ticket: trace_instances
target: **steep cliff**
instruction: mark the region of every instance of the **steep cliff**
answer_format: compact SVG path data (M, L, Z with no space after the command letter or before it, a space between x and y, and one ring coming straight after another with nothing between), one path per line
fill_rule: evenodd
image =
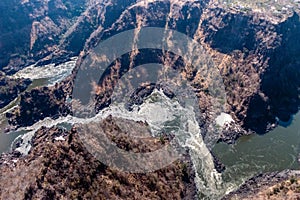
M0 56L0 69L1 69L8 73L14 73L23 67L36 62L49 55L57 49L63 36L85 9L87 1L83 0L76 1L60 0L43 1L37 0L26 1L12 0L14 1L6 0L0 2L0 27L1 31L0 36L0 47L1 51ZM81 50L74 50L66 54L78 53Z
M0 24L0 48L5 50L0 53L0 68L8 74L35 62L41 65L50 62L58 63L67 60L72 56L79 55L79 59L72 75L62 82L50 87L36 88L23 94L18 107L12 112L6 115L10 123L16 127L29 126L47 117L56 118L70 114L72 110L67 99L72 96L72 88L79 68L94 47L106 39L127 30L136 29L136 37L143 27L159 27L166 30L170 29L179 31L198 42L213 61L223 80L226 93L226 101L218 102L225 105L225 112L231 115L234 122L225 126L220 135L214 134L215 140L231 143L244 134L256 133L263 134L276 127L278 120L287 121L299 110L300 64L300 25L298 12L279 13L276 17L271 13L262 13L253 8L229 7L214 1L193 1L177 0L145 1L118 0L92 1L77 1L73 3L63 0L37 1L4 1L0 2L1 8L9 10L0 15L0 23L6 22L10 25ZM124 174L107 168L90 155L80 142L75 130L70 132L54 128L39 130L34 137L32 152L26 157L11 154L2 156L0 167L1 174L7 174L4 178L0 177L0 196L13 195L24 198L41 198L47 196L73 198L81 196L88 198L93 197L100 186L108 189L98 195L105 198L138 198L145 194L150 198L166 198L171 194L175 199L184 197L193 198L188 193L195 194L194 172L181 163L175 163L169 167L150 174ZM222 110L214 108L216 100L207 88L214 82L211 77L199 77L193 67L187 64L182 57L171 52L155 49L143 49L137 52L133 46L131 50L112 62L95 87L95 111L99 112L111 104L111 96L118 81L127 71L143 64L154 62L171 66L182 79L192 85L199 107L198 120L203 138L214 127L215 117ZM169 88L158 84L144 83L133 92L126 109L131 110L134 105L140 105L155 89L162 89L165 95L172 99L176 95ZM134 142L112 137L118 142L119 147L140 150ZM26 186L12 184L17 174L26 180ZM23 173L24 166L33 171L29 174ZM220 172L225 168L215 159L215 164L219 166ZM274 184L278 182L275 174L270 175L275 178ZM130 192L133 187L137 188L135 192ZM39 168L37 163L44 163ZM165 180L170 180L164 187ZM82 179L79 174L86 175ZM110 123L110 129L115 127ZM4 184L11 186L6 188ZM15 164L14 159L18 160Z
M299 17L297 13L290 13L279 19L249 10L245 13L242 9L238 10L228 9L221 4L205 1L156 1L147 3L130 1L119 2L115 1L107 1L100 3L90 3L87 9L81 15L60 41L60 47L46 59L65 58L61 52L77 52L83 50L77 66L90 50L101 41L123 31L135 28L140 29L144 27L158 27L176 30L186 34L200 43L213 59L223 79L227 94L226 111L232 115L238 126L242 126L246 131L250 130L262 134L275 127L277 117L283 121L288 121L291 115L297 112L299 104L298 92L299 82L297 78L299 74L299 58L298 54L299 40L297 36L299 32ZM189 70L178 56L166 52L156 51L142 51L130 58L130 52L121 59L121 72L125 71L130 66L137 66L151 60L159 63L172 65L188 74ZM212 121L209 111L212 104L209 99L210 95L206 93L206 86L211 84L206 76L200 86L198 81L192 76L186 78L196 86L200 108L206 117L202 121ZM116 81L108 77L120 78L121 74L115 76L112 71L107 71L107 77L101 77L104 82L109 80L110 86L103 89L104 94L100 95L98 108L109 105L109 96ZM116 62L111 68L117 68L120 63ZM128 64L129 59L134 60L135 63ZM78 12L70 10L73 14ZM48 31L54 31L52 27ZM53 51L47 51L49 55Z

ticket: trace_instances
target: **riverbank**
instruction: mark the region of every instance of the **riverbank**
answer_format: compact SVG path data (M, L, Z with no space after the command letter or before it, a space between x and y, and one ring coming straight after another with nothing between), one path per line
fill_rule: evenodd
M31 83L31 80L27 78L11 78L7 76L2 72L0 70L0 110L4 108L6 106L10 104L13 100L17 98L20 93L24 92Z
M58 198L77 199L81 198L86 199L98 198L99 196L111 199L137 199L144 198L155 199L159 198L166 199L170 198L175 199L194 199L196 195L195 174L190 158L186 155L185 160L176 162L167 167L151 173L139 174L131 173L127 173L109 168L96 159L93 155L88 152L80 139L76 129L69 131L53 127L54 128L42 128L37 131L32 141L32 148L26 157L22 157L19 153L15 152L11 154L3 154L0 159L0 199L9 199L36 198L38 199L47 198L55 199ZM139 151L146 151L158 145L164 145L158 141L155 146L151 141L147 146L126 141L126 136L115 140L116 144L121 148L125 147ZM109 119L102 123L110 124L107 128L107 132L115 125ZM115 127L117 135L123 134L121 128ZM131 130L132 133L138 130Z
M248 180L237 190L225 196L222 200L239 200L241 199L248 200L257 199L255 200L275 199L279 200L284 199L298 199L300 196L300 170L285 170L281 172L275 172L263 174L260 174Z
M255 132L263 135L277 126L278 121L288 121L291 115L297 112L300 104L299 97L299 60L300 42L295 36L300 34L299 14L290 11L281 19L266 17L254 10L227 9L221 5L213 5L211 1L171 1L163 0L144 3L139 1L109 1L86 8L76 9L76 18L72 18L73 25L65 26L62 31L56 28L55 22L60 16L36 16L34 23L28 22L28 29L22 29L22 34L29 36L28 41L19 44L26 45L26 50L20 54L4 56L11 60L3 69L9 74L19 71L16 76L43 78L49 79L51 75L60 77L58 81L40 88L32 88L20 97L19 105L6 114L11 125L30 132L15 143L19 153L4 154L0 172L6 176L0 177L0 192L3 198L10 198L12 194L22 198L63 197L71 199L82 197L91 198L100 191L103 198L142 198L142 194L150 198L185 198L192 199L196 188L199 196L215 199L237 188L252 176L263 172L294 168L299 144L297 134L272 137L268 134L263 136L254 135L241 137ZM133 175L109 170L90 155L77 138L78 134L71 131L54 127L69 122L68 126L72 126L80 121L71 116L72 88L77 71L88 56L99 43L126 30L135 28L133 40L137 43L126 46L127 37L122 41L123 45L131 48L120 58L116 58L97 83L87 82L94 86L92 93L96 95L99 114L109 107L113 88L125 72L144 63L156 62L170 67L178 77L178 86L190 84L195 94L199 111L183 110L176 103L176 109L169 109L169 102L138 108L141 112L131 114L117 106L113 108L117 117L124 117L128 120L134 120L139 113L150 118L150 125L168 130L178 124L183 134L179 141L191 151L188 163L192 165L193 170L183 170L184 166L176 166L148 175ZM170 30L176 30L200 43L202 52L196 52L201 62L201 69L196 69L184 60L185 55L181 56L163 50L135 50L143 28L158 27L168 34ZM80 52L80 56L74 70L69 70L68 65L62 67L51 64L42 69L33 66L21 71L27 64L39 60L42 64L66 59ZM133 109L145 103L140 97L147 96L149 91L138 90L133 95L128 108ZM221 98L213 96L223 93L218 85L212 92L209 86L216 86L216 75L220 75L220 79L225 88L227 97ZM39 9L31 2L24 2L26 15L31 15ZM75 12L59 0L48 4L54 10L58 6L70 12ZM178 47L178 42L169 34L165 39L169 46ZM214 147L215 141L219 141L219 154L212 155L210 150ZM53 34L52 30L58 37L52 42L47 43L44 39ZM217 116L226 113L227 126L223 120L216 120ZM122 141L119 146L131 149L131 143ZM70 77L55 73L56 69L64 70ZM142 78L150 76L145 70L137 74ZM176 117L166 121L174 113L184 121L176 121ZM165 90L163 94L172 98L173 93ZM216 73L209 73L211 68L218 70ZM41 4L43 9L48 10L48 5ZM29 60L21 54L32 55ZM93 55L95 63L100 59ZM166 142L162 136L158 142ZM219 135L219 127L224 129ZM29 39L32 44L29 51ZM83 4L91 1L82 0ZM128 76L127 82L133 78ZM134 88L132 84L126 88ZM233 144L229 146L221 142ZM68 29L67 33L59 36ZM174 51L182 52L179 48ZM161 133L157 131L156 137ZM89 75L96 74L92 71Z

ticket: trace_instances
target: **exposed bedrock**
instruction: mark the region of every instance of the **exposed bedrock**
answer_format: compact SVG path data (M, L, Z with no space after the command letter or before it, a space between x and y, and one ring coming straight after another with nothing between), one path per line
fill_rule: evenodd
M19 94L26 90L26 89L31 83L32 82L28 79L14 79L8 78L5 74L0 71L0 109L6 106L12 101L17 98Z
M242 199L246 200L257 199L257 200L270 199L278 200L285 199L298 199L300 191L299 192L300 170L285 170L281 172L272 172L264 174L260 174L248 180L238 189L234 191L222 198L224 200L235 200Z
M44 36L52 38L57 34L64 34L60 41L58 46L54 43L58 48L45 48L41 45L41 49L50 55L40 61L38 56L34 56L40 63L55 62L61 62L71 55L81 52L77 68L90 50L102 41L120 32L135 28L139 30L143 27L157 27L173 29L186 34L199 42L218 68L223 79L227 94L226 111L232 115L237 124L245 129L262 134L275 127L277 116L280 120L287 121L291 115L298 111L299 103L299 51L299 18L296 13L281 22L270 21L259 14L251 12L245 13L212 6L206 1L158 1L146 4L129 1L109 1L91 6L84 4L83 8L76 4L69 8L66 1L62 4L53 0L43 6L46 10L51 19L45 19L44 14L33 13L40 17L39 23L50 24L48 20L53 20L58 28L62 21L57 20L67 11L74 13L67 16L74 23L67 23L64 29L57 30L53 27L43 27L51 32L46 34L39 25L35 25L36 29L30 29L30 31L39 30L45 35L34 40L33 47L40 44L39 40L44 41ZM115 62L110 66L112 70L107 70L104 77L100 77L104 82L103 94L97 96L97 109L101 109L109 105L109 97L116 82L115 78L122 75L116 75L114 70L120 70L125 73L129 66L135 66L152 61L171 66L177 69L193 86L199 99L200 110L205 121L210 122L214 120L212 113L214 112L212 99L207 90L208 85L212 84L210 77L197 78L193 67L185 65L181 58L168 52L153 52L149 54L142 51L136 54L132 50L122 62ZM43 114L34 117L34 121L49 116L53 117L59 115L60 109L54 109L53 113L48 115ZM41 111L40 105L29 103L27 107ZM62 11L49 15L50 11L58 6ZM31 4L25 3L20 7L25 11L30 8ZM239 131L238 136L243 135L245 131ZM12 55L13 50L5 53ZM25 124L20 119L19 124ZM50 102L55 98L48 98ZM15 67L20 66L14 63ZM76 17L81 13L81 17Z
M11 112L5 114L7 118L9 123L16 128L30 126L39 121L46 118L46 117L57 118L61 116L65 116L71 113L70 104L66 103L67 95L70 94L71 86L70 77L62 82L51 87L44 87L33 89L21 95L20 103L18 107L17 107Z
M32 141L32 148L28 156L24 157L20 157L16 154L4 155L0 156L0 199L42 199L46 198L57 199L137 199L145 198L150 199L194 199L196 194L196 186L194 181L195 173L190 158L186 157L184 160L175 162L167 167L151 173L127 173L107 167L86 150L85 145L82 143L76 130L67 131L57 128L41 128L35 135ZM145 152L152 151L156 148L160 148L163 144L161 140L154 138L146 144L141 143L128 139L128 133L120 128L114 119L108 119L99 124L120 148L132 150L136 152ZM140 130L130 130L130 133L135 133Z
M57 0L45 1L39 0L33 1L5 0L0 3L1 14L0 19L0 27L1 31L0 36L0 46L1 50L0 57L0 69L3 69L7 73L13 73L26 66L48 56L59 48L62 37L72 25L74 21L86 8L86 0L80 0L75 2L62 0ZM61 51L60 55L69 54L79 53L80 50L74 50L67 52ZM46 59L53 63L55 59Z
M71 4L68 0L32 1L0 1L0 7L9 10L8 15L1 15L0 34L0 48L6 51L0 51L0 68L8 74L16 72L23 67L36 62L42 64L63 62L72 56L80 54L74 73L64 81L52 87L36 88L21 95L20 104L12 113L6 113L10 124L18 127L31 125L47 117L55 118L72 113L67 99L72 96L72 87L78 68L89 52L102 41L118 33L136 28L136 34L144 27L158 27L176 30L187 35L199 42L219 70L226 90L227 98L223 103L226 107L225 112L230 114L236 122L225 127L218 141L232 143L241 136L253 132L263 134L276 126L277 120L287 121L299 110L300 62L300 26L299 17L296 13L281 21L271 20L251 11L242 12L211 6L208 1L157 1L144 3L128 0L123 1L113 0L102 1L91 6L93 1L81 0ZM24 158L16 153L2 156L0 160L0 173L4 175L0 177L0 197L8 198L15 194L13 198L77 198L81 197L92 198L101 191L100 197L112 199L125 198L140 198L143 194L150 198L165 198L172 194L175 200L185 197L190 200L195 193L194 173L191 169L190 162L186 165L179 162L153 173L140 175L118 172L107 168L87 152L74 129L69 132L55 128L48 129L43 128L36 133L30 154ZM209 94L208 86L214 82L210 76L196 76L197 72L179 56L166 51L156 50L141 50L137 53L133 49L111 64L99 80L95 93L96 104L95 109L98 111L110 105L111 97L118 80L130 69L143 64L154 62L169 66L176 70L184 80L191 84L199 104L199 123L203 137L208 132L210 123L214 122L214 116L222 110L214 109L214 98ZM162 89L169 98L174 98L174 91L159 85L144 83L133 92L127 106L140 105L147 96L156 88ZM120 147L139 150L138 145L120 138L115 138ZM277 174L261 175L262 184L269 180L284 181ZM248 181L241 189L242 193L249 189L251 184L260 185L256 178ZM110 131L122 131L108 120L106 125ZM221 172L225 167L214 157L215 168ZM9 102L17 92L13 89L13 94L5 104ZM131 192L133 187L137 188L136 192ZM25 165L28 170L24 172Z
M293 114L297 113L299 106L299 63L300 59L299 52L299 47L300 43L298 35L300 30L299 21L299 16L295 13L283 22L278 24L273 24L267 21L260 19L258 15L248 15L237 13L227 13L216 8L202 24L206 42L214 49L218 52L231 55L232 64L224 63L225 67L219 69L224 76L224 82L226 86L228 101L230 109L244 128L249 129L257 133L262 134L275 127L276 117L283 121L288 121Z
M276 26L276 31L279 36L280 44L278 47L267 53L268 67L260 76L261 80L260 91L265 95L254 95L250 103L245 122L245 126L250 128L258 133L265 133L270 127L271 129L270 123L276 123L276 118L285 122L289 121L293 114L298 112L300 104L299 94L300 80L299 81L300 73L300 41L299 37L300 31L300 24L299 17L296 13L284 22Z
M281 45L273 51L275 52L270 55L269 62L269 67L263 75L261 85L261 89L269 98L269 102L271 113L278 117L281 121L289 121L291 115L297 113L300 105L299 93L300 81L300 40L299 36L300 32L300 23L299 16L295 14L284 22L279 25L276 29L281 36Z

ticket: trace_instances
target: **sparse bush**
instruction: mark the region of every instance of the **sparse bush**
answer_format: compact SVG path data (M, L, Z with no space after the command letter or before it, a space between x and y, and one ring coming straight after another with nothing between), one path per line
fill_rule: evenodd
M293 184L297 182L297 179L295 177L291 177L290 180L291 184Z
M280 189L277 187L276 187L273 189L273 193L276 194L280 193Z

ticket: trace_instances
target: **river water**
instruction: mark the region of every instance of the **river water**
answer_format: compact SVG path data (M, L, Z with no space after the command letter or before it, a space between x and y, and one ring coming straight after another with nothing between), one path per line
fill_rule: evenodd
M78 57L73 57L68 62L55 66L55 64L51 64L43 66L36 66L34 65L27 67L13 75L12 78L29 78L33 81L29 86L26 91L29 91L36 87L49 86L53 85L58 82L59 82L69 75L70 75L74 67ZM5 129L8 125L8 123L6 119L5 114L11 110L19 104L20 98L18 97L12 102L4 108L0 109L0 154L4 152L10 151L13 141L18 137L23 135L29 131L15 131L8 134L4 133Z
M20 98L18 97L7 106L5 108L1 109L0 110L0 154L4 152L5 152L9 151L13 142L18 136L22 135L27 132L25 131L18 131L12 132L8 134L4 133L5 131L5 129L8 125L7 118L6 120L5 113L6 113L13 109L13 108L19 104L20 100ZM37 80L33 80L32 84L27 88L27 91L29 91L34 88L36 87L43 86L48 84L48 80L46 79L35 79Z
M217 156L225 165L227 169L223 175L223 180L237 184L241 184L245 180L259 173L279 171L286 169L299 169L298 156L300 152L300 112L293 117L292 125L285 127L285 123L264 135L252 135L243 137L238 140L236 144L232 145L229 145L222 143L216 145L213 150Z
M186 118L183 123L194 124L188 134L188 137L181 140L183 146L190 148L192 158L197 174L196 182L199 190L206 196L210 196L216 199L220 197L226 193L235 189L247 179L259 173L265 172L278 171L285 169L298 169L299 165L297 161L298 154L300 153L300 113L294 116L292 123L288 126L283 124L267 134L263 135L254 135L242 137L233 145L229 145L221 143L214 146L213 151L216 155L226 167L226 171L222 175L217 173L214 168L211 156L199 133L199 129L195 128L197 123L191 110L182 109L177 105L174 108L175 102L168 102L160 108L171 109L176 108L176 110L171 110L172 113L180 114L181 110L185 112ZM59 125L65 127L71 127L72 124L88 122L70 116L62 118L56 120L46 119L30 127L6 134L2 132L7 123L3 114L18 104L19 99L16 100L0 111L0 153L9 151L16 138L23 137L23 140L30 140L33 132L42 126L50 127L54 125ZM161 102L154 105L150 102L140 109L139 113L133 114L121 109L117 106L113 106L105 110L93 120L98 120L106 116L111 115L128 119L139 120L137 116L141 117L144 109L144 115L148 116L153 114L148 110L153 106L158 106ZM28 90L38 86L51 85L72 71L70 69L75 63L74 61L68 64L69 70L64 70L64 73L57 73L56 78L52 76L47 76L40 78L42 76L37 76ZM18 74L18 76L29 76L35 69L32 71L28 70ZM161 122L154 119L156 118L152 116L149 124L156 125ZM26 153L31 146L26 146L19 150ZM156 92L164 98L162 92ZM42 70L40 74L46 74ZM47 71L49 75L52 72Z

